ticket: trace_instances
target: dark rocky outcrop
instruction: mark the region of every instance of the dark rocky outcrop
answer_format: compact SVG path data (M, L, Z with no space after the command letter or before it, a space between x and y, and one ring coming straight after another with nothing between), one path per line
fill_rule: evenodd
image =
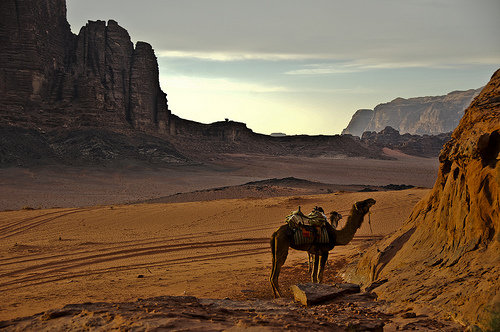
M358 110L353 116L347 127L343 130L342 134L350 134L356 136L360 136L366 131L373 131L378 132L389 126L404 134L405 133L421 135L436 135L453 131L458 124L464 112L474 97L478 95L482 88L478 89L472 89L465 91L455 91L443 96L408 98L410 99L398 98L390 102L377 105L373 110Z
M381 148L386 147L394 150L398 150L406 154L411 155L425 157L437 157L445 143L450 139L452 133L445 133L437 135L412 135L407 133L402 135L396 130L393 128L388 126L378 133L367 131L362 134L361 141L368 146L375 148Z
M405 306L431 306L443 315L449 315L466 325L476 324L485 329L492 328L489 324L500 316L500 235L500 107L500 70L498 70L487 85L466 111L460 123L443 149L439 158L440 166L436 183L428 196L416 205L404 227L366 252L355 269L347 274L353 282L362 282L366 285L374 281L384 279L389 280L375 289L380 298L403 302Z
M333 302L311 307L306 307L288 300L266 300L258 299L242 301L227 299L202 299L191 296L161 296L126 302L87 302L79 304L70 304L26 317L21 317L0 322L1 331L21 331L26 330L35 331L48 330L57 331L80 330L84 327L89 330L157 330L220 331L232 330L269 331L383 331L386 326L388 331L401 330L421 330L458 331L464 328L449 321L441 321L407 312L403 313L404 319L399 319L398 314L384 313L378 302L374 301L372 297L359 294L345 295Z
M164 139L142 133L136 133L132 136L99 128L63 129L58 129L42 132L33 129L17 127L0 127L0 166L31 166L48 164L77 165L92 165L99 166L115 164L119 162L122 166L124 161L137 161L152 165L165 165L194 164L191 160L180 153L176 149L170 142Z

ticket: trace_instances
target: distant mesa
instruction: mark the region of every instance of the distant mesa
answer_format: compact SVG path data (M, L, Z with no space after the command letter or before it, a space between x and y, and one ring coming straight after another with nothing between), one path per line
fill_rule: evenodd
M271 133L270 137L271 136L274 137L283 137L288 136L284 133L277 132L279 133Z
M455 129L463 115L465 110L474 98L481 92L482 88L463 91L455 91L443 96L408 98L410 99L397 98L390 102L377 105L373 110L369 109L361 109L356 112L348 125L342 132L342 134L348 134L361 137L365 131L373 131L378 132L389 126L397 130L403 134L409 133L415 135L436 135L453 131Z

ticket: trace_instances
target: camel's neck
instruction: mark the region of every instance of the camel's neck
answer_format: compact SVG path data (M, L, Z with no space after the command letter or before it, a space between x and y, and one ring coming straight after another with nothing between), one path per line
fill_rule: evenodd
M335 230L336 240L336 245L347 245L353 238L356 232L362 224L364 217L365 213L364 213L356 208L355 204L351 210L351 211L347 221L344 227L339 230Z

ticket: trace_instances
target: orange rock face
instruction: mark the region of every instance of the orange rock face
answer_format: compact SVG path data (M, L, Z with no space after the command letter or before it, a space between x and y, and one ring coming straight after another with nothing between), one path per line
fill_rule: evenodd
M488 84L465 112L464 117L441 152L438 177L431 194L416 205L405 227L368 250L354 271L348 273L349 279L367 284L377 280L388 279L388 281L374 290L380 297L417 308L430 307L442 315L448 315L466 325L474 324L487 329L493 312L498 310L500 299L500 180L500 70L497 70Z

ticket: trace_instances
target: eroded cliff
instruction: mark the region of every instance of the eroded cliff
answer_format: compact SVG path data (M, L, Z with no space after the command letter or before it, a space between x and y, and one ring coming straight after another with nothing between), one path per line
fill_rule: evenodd
M373 131L378 132L389 126L404 134L405 133L423 135L436 135L453 131L456 127L464 113L464 111L471 102L474 97L478 95L481 89L471 89L466 91L455 91L443 96L408 98L410 99L397 98L390 102L377 105L373 110L358 110L353 116L347 127L343 130L342 134L350 134L356 136L361 136L366 131Z
M374 290L381 298L402 302L406 305L417 306L432 305L436 311L444 315L449 315L466 324L476 324L487 329L492 315L498 315L500 297L500 208L500 69L465 112L464 116L440 155L440 167L437 180L429 196L416 205L405 226L399 231L368 250L355 269L346 274L353 280L360 281L366 285L374 281L388 280Z
M4 124L13 124L28 127L52 128L57 127L76 127L106 124L107 128L121 128L159 129L165 131L168 119L168 110L166 97L159 85L157 61L152 46L141 41L134 46L127 31L113 21L89 21L80 31L78 35L73 34L66 19L66 0L33 1L21 0L5 0L0 3L0 45L0 116Z

